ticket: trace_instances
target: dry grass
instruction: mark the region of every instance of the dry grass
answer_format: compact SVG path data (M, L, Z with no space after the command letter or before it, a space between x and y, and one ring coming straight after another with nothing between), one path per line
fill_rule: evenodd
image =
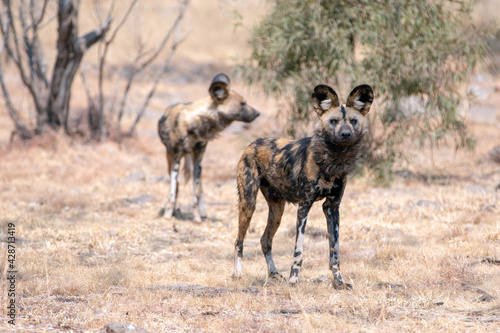
M355 289L348 291L336 291L330 286L324 218L319 204L313 207L308 225L302 283L296 287L266 279L264 259L260 251L259 238L265 226L267 210L261 197L245 247L244 278L236 282L231 279L233 247L237 221L234 170L239 153L249 137L258 136L261 130L259 124L241 133L236 126L209 145L204 171L205 188L209 204L209 219L200 225L187 220L166 220L157 217L169 185L158 180L166 172L163 148L157 139L144 135L119 146L113 143L86 145L55 136L50 143L11 148L5 147L2 156L0 206L3 240L7 221L16 223L18 278L17 285L19 313L17 327L18 331L100 331L109 322L129 322L154 332L189 331L324 331L495 331L499 323L498 266L481 260L487 257L498 258L500 251L499 200L492 187L500 178L498 167L487 160L481 147L499 139L499 133L479 140L479 149L473 154L460 153L456 156L445 150L439 152L449 176L437 181L398 178L391 188L373 188L366 177L350 180L341 209L341 253L343 273ZM292 259L295 206L286 207L283 224L275 239L275 254L278 267L286 276ZM181 192L181 203L187 205L190 201L191 186L185 186ZM133 199L146 194L152 195L147 201L135 203ZM10 328L2 313L0 327ZM480 301L484 294L494 296L492 301ZM1 290L6 290L6 281L2 280ZM154 127L153 120L143 125ZM2 305L8 300L3 292ZM0 271L6 271L4 260Z
M500 323L499 266L483 258L500 259L500 201L494 187L500 180L500 167L488 159L487 152L500 142L499 124L469 124L479 141L475 153L455 152L447 147L435 151L431 162L428 154L414 150L413 158L401 167L409 170L406 177L398 177L390 188L373 188L368 177L350 179L341 208L340 252L344 277L354 286L354 290L336 291L331 287L324 217L319 203L311 209L305 243L305 257L301 283L295 287L267 279L259 239L265 227L268 210L261 196L245 245L242 280L231 280L233 249L237 224L237 214L234 170L243 147L255 137L276 133L275 101L263 99L259 91L245 88L235 82L237 90L249 96L249 102L264 113L248 130L236 124L209 145L204 162L204 185L208 202L209 219L199 225L188 220L167 220L157 217L168 192L168 184L161 179L166 173L164 149L154 131L159 111L152 110L142 124L137 138L122 143L86 144L55 135L48 135L28 144L16 142L8 145L9 121L4 107L0 105L0 200L1 240L5 240L8 221L16 224L18 277L16 285L18 312L16 330L28 332L63 331L101 331L109 322L128 322L155 332L282 332L393 332L473 332L498 331ZM278 270L288 276L293 249L296 207L288 205L285 212L282 225L275 238L274 254ZM155 100L156 105L169 104L174 97L184 100L202 96L207 82L181 84L165 83L162 87L166 93ZM191 185L181 188L180 203L186 206L191 202ZM7 302L7 280L1 279L0 306L5 310ZM0 313L0 330L11 330L3 309ZM0 272L7 272L6 260L0 260ZM0 256L7 259L5 241ZM203 61L213 62L214 52Z

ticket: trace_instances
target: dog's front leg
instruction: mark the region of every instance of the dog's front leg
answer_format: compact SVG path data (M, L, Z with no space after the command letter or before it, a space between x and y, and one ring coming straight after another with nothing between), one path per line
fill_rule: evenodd
M309 211L312 205L312 202L304 202L299 204L297 215L296 236L295 247L292 264L289 281L290 284L294 284L298 283L299 279L299 275L302 264L303 258L303 247L307 217Z
M323 210L326 218L329 240L329 267L333 274L333 284L334 288L338 289L342 289L344 286L344 281L341 274L340 270L339 253L339 202L336 203L334 200L327 199L323 205Z
M206 144L200 144L202 143L196 145L193 154L193 162L194 166L193 171L193 191L194 195L193 202L193 207L194 221L198 223L202 221L202 218L206 218L207 214L206 213L205 202L201 180L202 167L201 163L202 159L206 146Z
M329 267L333 274L333 284L334 288L339 289L350 288L350 284L345 284L340 271L339 250L339 207L345 186L345 181L338 179L336 182L337 188L336 195L332 197L327 198L323 204L323 209L326 219L329 238Z
M170 190L166 207L163 216L169 219L173 217L176 206L176 204L178 189L178 178L180 161L180 157L177 156L173 158L172 163L170 167L171 172L170 177Z

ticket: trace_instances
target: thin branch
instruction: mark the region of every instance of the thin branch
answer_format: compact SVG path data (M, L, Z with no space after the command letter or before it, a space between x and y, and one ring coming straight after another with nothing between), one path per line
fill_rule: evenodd
M11 100L9 92L5 83L3 73L2 63L0 60L0 84L9 115L13 122L14 122L14 126L16 130L15 132L18 133L23 140L27 140L33 138L33 131L27 127L21 119L18 112L14 107ZM0 57L2 54L5 48L5 43L6 43L5 39L0 47Z
M116 136L117 140L119 140L121 132L120 128L121 124L121 120L124 113L124 109L128 93L132 85L134 77L137 73L141 71L154 61L163 49L173 33L175 31L179 28L190 0L184 0L180 5L180 9L177 17L175 21L173 22L165 36L153 54L147 59L137 66L134 67L128 78L126 87L124 91L118 112L118 117L116 127ZM134 64L136 64L145 53L139 53L135 59ZM174 41L173 49L177 46ZM148 101L144 104L147 106ZM154 88L152 92L154 93Z
M95 119L96 113L96 109L94 101L91 95L91 94L86 78L86 71L84 67L82 67L80 71L81 78L83 85L87 98L89 107L88 108L88 119L87 117L90 132L93 137L96 135L96 129L98 128L98 124L96 124L96 120L100 123L100 119ZM99 116L101 116L100 113Z
M108 17L104 23L99 27L91 31L83 36L79 38L80 46L84 46L83 47L80 51L84 52L98 41L103 38L103 37L109 29L112 21L112 17Z
M33 24L33 30L36 31L37 31L38 28L43 19L46 12L47 4L48 4L48 0L44 0L37 19L36 19L33 10L34 7L35 9L35 1L38 1L36 0L31 0L30 8L31 6L32 10L30 11L31 15Z
M117 26L113 31L112 35L104 43L104 47L102 53L99 58L99 65L98 88L98 96L99 107L100 121L104 122L105 119L104 114L104 99L103 84L104 68L109 47L114 40L122 26L124 25L138 0L133 0L128 7L126 12L120 21ZM101 136L100 140L103 141L106 135L105 131L105 127L104 123L100 123ZM108 12L108 17L110 17L114 7L115 1L113 1Z
M134 67L131 72L127 79L127 83L124 91L118 111L117 128L116 133L118 139L120 135L120 124L124 113L124 109L128 95L130 89L133 83L133 80L136 74L145 69L148 65L152 63L160 53L162 51L173 32L177 27L182 20L185 10L190 0L185 0L181 6L182 6L178 16L174 23L171 26L164 38L155 51L148 59L144 61L139 65ZM133 63L135 64L146 54L139 52L136 57Z
M35 16L35 0L30 0L30 8L29 12L31 17L31 28L33 36L31 41L33 52L34 64L36 65L35 71L37 75L45 85L45 88L48 88L48 79L46 75L44 59L42 50L40 44L39 36L38 34L39 30L39 26L41 23L45 14L48 1L49 0L45 0L43 3L37 18Z
M129 137L133 135L135 131L137 125L144 114L149 103L156 90L157 85L168 64L173 56L178 45L182 43L187 37L189 34L188 32L184 37L175 42L172 46L169 54L163 61L159 69L156 74L154 82L147 97L146 98L142 106L139 110L136 118L133 124L130 128L127 134Z
M28 78L26 71L22 62L22 55L19 44L18 35L14 22L14 17L10 1L6 0L3 0L5 10L1 18L1 29L4 36L4 44L8 55L15 63L23 83L29 91L32 97L38 114L43 113L43 108L40 94L36 88L32 80ZM25 26L27 23L21 18L21 25ZM23 38L27 38L26 34L23 32ZM25 16L21 15L20 17L22 18Z
M86 79L86 74L85 76L86 71L85 68L81 68L80 72L81 78L88 102L90 111L95 110L95 105L91 95L87 80Z
M164 48L166 44L170 38L172 34L180 25L183 19L185 12L190 0L185 0L180 4L181 8L178 15L176 19L163 39L155 51L148 59L143 61L143 63L135 70L140 71L145 68L155 60Z

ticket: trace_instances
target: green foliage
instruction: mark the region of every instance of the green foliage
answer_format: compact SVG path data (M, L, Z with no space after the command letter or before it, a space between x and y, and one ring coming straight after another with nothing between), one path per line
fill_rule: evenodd
M250 57L238 68L248 83L260 83L268 94L284 97L287 102L286 113L289 135L300 135L314 113L310 111L310 93L316 84L325 83L334 87L343 99L354 85L368 83L374 88L376 99L370 117L370 135L364 156L366 164L385 179L389 177L392 164L405 156L401 146L405 138L417 139L421 144L428 143L435 145L449 138L453 139L457 147L472 147L473 143L457 110L462 97L459 91L467 76L485 53L485 40L479 31L472 26L470 16L471 8L466 1L456 0L341 0L276 0L270 12L254 30L250 41L253 51Z

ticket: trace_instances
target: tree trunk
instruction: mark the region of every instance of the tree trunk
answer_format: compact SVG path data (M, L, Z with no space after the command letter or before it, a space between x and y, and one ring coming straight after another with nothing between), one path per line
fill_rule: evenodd
M82 37L78 37L78 8L81 0L59 0L58 15L58 23L59 21L57 48L58 52L50 86L47 104L46 114L39 117L37 124L37 133L42 133L46 124L55 129L59 129L64 124L65 132L69 134L68 120L69 116L69 103L71 95L71 87L76 73L79 67L85 51L102 38L108 30L111 22L110 18L100 27L95 30L88 33Z

